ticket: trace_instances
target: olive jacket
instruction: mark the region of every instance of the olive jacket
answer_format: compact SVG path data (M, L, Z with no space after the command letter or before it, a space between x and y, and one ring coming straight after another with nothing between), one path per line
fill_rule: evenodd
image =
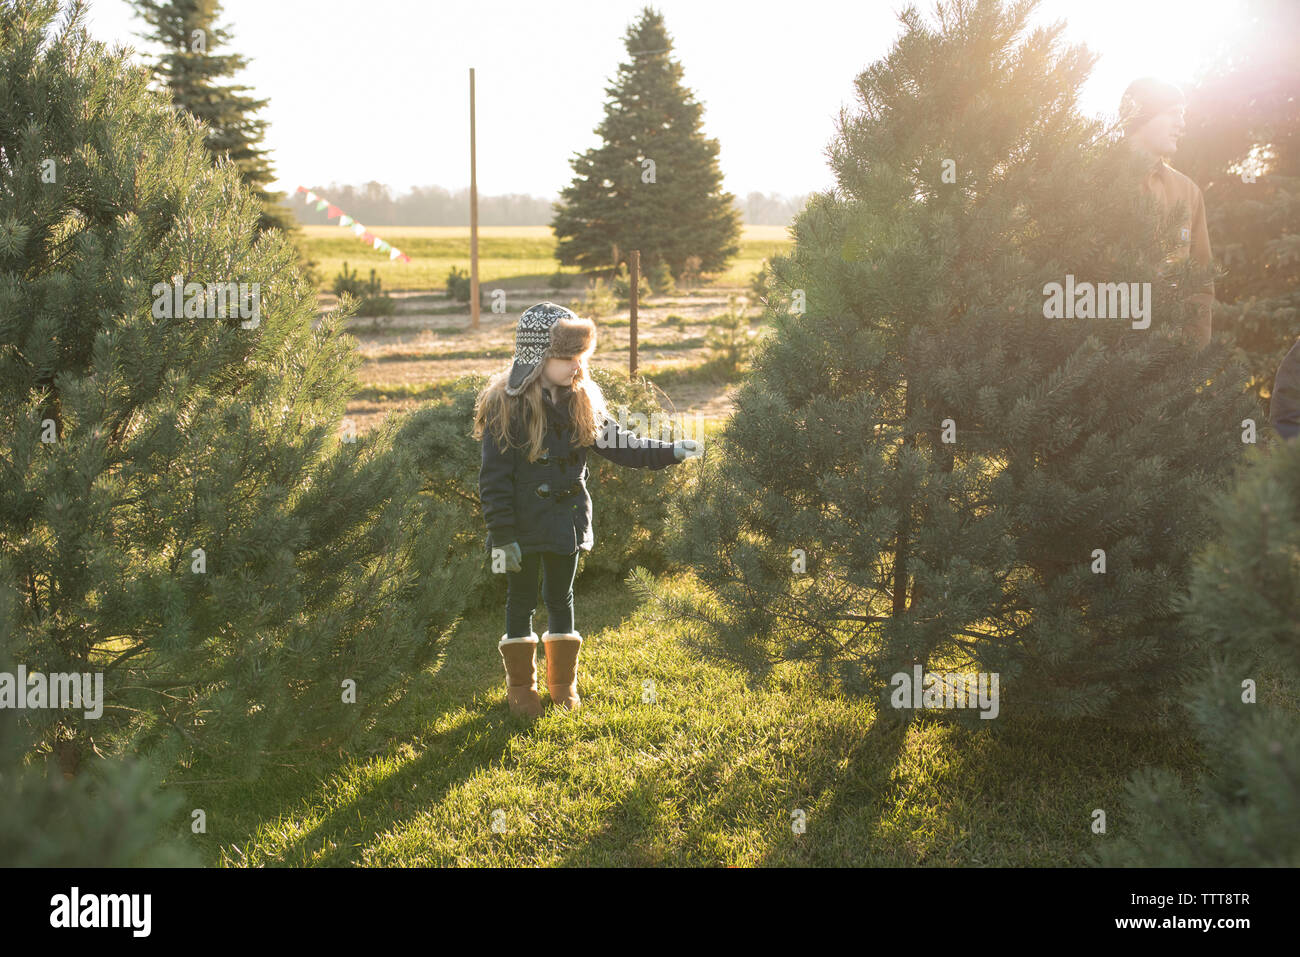
M590 471L586 463L588 447L571 448L574 433L572 424L544 389L543 398L548 421L543 453L536 462L528 462L526 448L501 449L489 430L483 436L479 489L480 500L491 549L518 542L521 554L548 551L566 554L593 548L592 502L585 483ZM615 421L606 417L602 432L590 449L622 467L658 470L677 463L673 444L640 437L620 427ZM564 406L570 386L556 388L560 406Z

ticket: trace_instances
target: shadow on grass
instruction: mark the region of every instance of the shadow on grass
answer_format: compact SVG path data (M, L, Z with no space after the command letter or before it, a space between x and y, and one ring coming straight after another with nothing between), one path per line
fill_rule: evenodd
M724 739L690 769L659 767L639 775L630 790L604 814L605 827L564 854L565 865L720 866L731 860L766 867L1083 866L1105 837L1091 832L1093 809L1107 809L1113 825L1129 770L1152 762L1185 771L1195 763L1195 748L1177 735L1152 736L1095 722L1042 723L1013 719L1001 734L969 730L941 715L914 715L909 721L874 720L862 735L832 719L800 737L799 758L779 767L738 766Z
M700 758L639 768L631 786L603 813L600 829L562 855L565 865L712 866L738 862L756 866L1084 866L1106 836L1092 833L1093 811L1104 809L1114 824L1122 814L1124 785L1133 768L1159 764L1186 778L1198 771L1202 758L1191 734L1175 727L1159 730L1090 719L1059 721L1014 714L986 723L976 719L969 726L942 712L875 713L871 702L827 687L807 675L790 694L779 689L790 680L780 669L760 671L712 660L710 666L744 682L741 694L722 693L681 714L687 732L699 735ZM663 640L681 648L699 644L679 633Z
M723 866L727 859L744 854L729 846L728 824L751 832L764 849L750 856L750 866L863 866L865 848L855 843L817 840L818 832L827 833L826 823L860 795L864 802L855 811L868 810L888 785L892 763L888 756L902 751L905 729L893 724L874 723L865 736L853 742L832 733L809 744L818 749L817 762L832 756L855 769L854 787L837 792L833 804L816 812L809 811L814 790L835 783L806 766L780 779L750 767L737 768L725 740L710 747L706 757L685 772L661 767L638 776L631 790L606 813L607 827L564 855L566 866ZM759 821L745 820L745 811L759 801L767 805ZM795 835L794 822L801 813L806 833ZM678 806L666 812L663 807L665 800ZM676 833L670 843L663 838Z
M291 840L278 845L269 865L345 866L362 863L361 850L440 801L459 783L510 754L512 737L532 732L533 721L510 714L504 693L504 673L497 645L503 629L501 604L470 611L445 644L443 658L417 679L401 701L380 715L382 731L364 732L352 746L352 760L327 756L305 762L299 769L268 774L251 784L234 784L221 788L195 788L178 778L174 786L213 796L203 803L210 821L239 821L238 825L208 834L204 855L210 864L219 862L221 844L236 861L245 853L228 849L257 844L260 824L274 828L278 819L293 819L303 808L337 804L318 823ZM625 587L611 592L604 576L593 576L601 601L585 603L578 599L579 631L593 633L619 624L636 603ZM403 761L395 772L362 788L357 797L339 803L336 797L384 760ZM438 732L427 717L445 721L460 710L466 719ZM541 600L534 617L537 634L545 627L546 609ZM539 683L544 681L543 657L539 654ZM418 756L405 759L412 747Z
M639 645L647 656L636 667L664 684L663 710L643 720L636 715L635 680L620 663L611 676L606 658L603 698L593 698L600 720L549 728L547 736L562 749L617 735L619 759L607 771L598 814L585 833L561 840L547 861L560 866L716 866L740 862L760 866L1080 866L1101 839L1089 830L1093 808L1118 809L1127 772L1142 764L1161 764L1185 774L1198 763L1189 735L1120 730L1099 722L1045 722L1003 714L996 729L967 728L944 714L876 715L868 703L825 690L806 674L753 675L740 666L699 657L679 630L646 623L631 589L596 578L575 589L579 631ZM481 771L521 759L519 747L530 748L532 722L508 714L497 642L502 626L499 603L468 614L450 638L438 666L420 676L404 699L382 714L382 729L362 737L351 761L321 756L309 768L213 796L209 818L240 823L210 836L209 859L217 857L215 842L256 846L256 863L340 866L367 863L367 851L401 830L421 831L417 818L444 803L451 792ZM277 838L278 820L301 819L305 807L325 814L301 833ZM572 785L578 779L565 764L545 764L540 780ZM469 851L468 864L482 863L481 846ZM800 834L791 825L800 810L806 826ZM545 607L539 606L535 624L545 626ZM591 806L579 791L577 809Z

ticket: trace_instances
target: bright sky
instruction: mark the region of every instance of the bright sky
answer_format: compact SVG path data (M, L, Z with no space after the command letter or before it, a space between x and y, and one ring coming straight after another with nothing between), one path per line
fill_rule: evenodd
M468 186L468 67L476 70L478 185L481 194L523 193L554 198L571 177L570 157L598 143L593 131L603 115L604 93L624 55L623 37L645 0L465 0L448 4L420 0L225 0L219 24L234 32L233 49L252 61L236 79L271 101L262 112L279 190L292 193L298 184L383 182L401 193L413 185ZM824 155L841 104L853 105L855 74L886 53L900 29L895 15L903 0L804 0L796 4L771 0L658 0L687 85L704 105L704 132L718 139L725 187L741 198L751 190L789 195L828 188L833 182ZM1080 100L1087 113L1113 112L1128 81L1146 73L1185 83L1239 28L1241 0L1042 0L1037 21L1068 20L1067 36L1103 54ZM143 47L136 34L143 26L125 0L91 0L88 20L93 37L109 43Z

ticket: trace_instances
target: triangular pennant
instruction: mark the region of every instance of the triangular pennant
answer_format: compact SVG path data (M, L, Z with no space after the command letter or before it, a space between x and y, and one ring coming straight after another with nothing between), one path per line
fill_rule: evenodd
M408 263L412 260L407 254L401 254L399 257L400 261Z
M362 240L373 244L374 240L377 238L367 230L364 230L361 236Z
M321 199L316 203L315 208L318 210L324 210L330 205L325 199Z
M306 200L309 204L314 203L320 198L313 192L309 190L306 193Z
M361 224L357 222L354 222L351 229L355 235L359 236L363 235L366 231L365 227Z
M395 260L399 258L403 255L397 248L394 247L389 249L390 260Z
M329 204L327 210L327 218L334 218L342 215L342 210L333 204Z
M306 193L307 189L303 186L299 185L296 189L296 193Z
M391 244L382 239L378 239L375 244L375 248L380 251L386 251L391 248Z
M345 227L352 225L355 221L349 216L341 214L338 225Z

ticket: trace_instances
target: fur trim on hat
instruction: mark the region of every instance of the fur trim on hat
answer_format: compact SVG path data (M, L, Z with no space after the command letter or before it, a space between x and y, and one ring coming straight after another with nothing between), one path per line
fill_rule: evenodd
M575 319L561 318L551 327L549 357L568 358L590 352L594 348L596 336L596 327L590 319L580 317Z

